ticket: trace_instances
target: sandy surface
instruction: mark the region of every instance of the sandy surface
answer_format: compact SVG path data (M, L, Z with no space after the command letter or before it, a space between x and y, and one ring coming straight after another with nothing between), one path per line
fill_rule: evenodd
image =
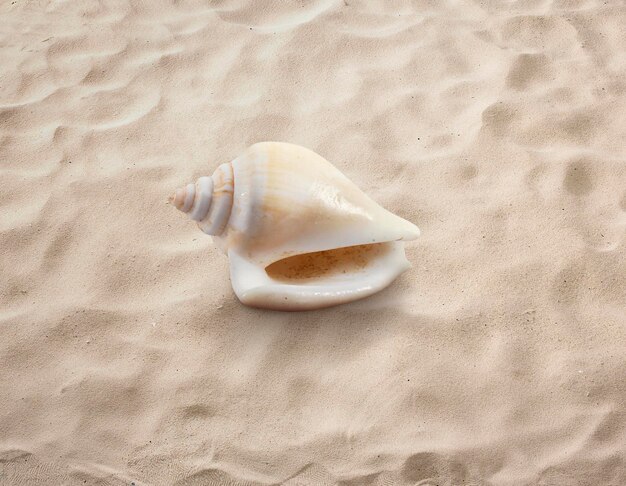
M443 485L626 485L626 8L622 1L292 1L48 1L2 0L0 14L0 484L134 484ZM406 252L415 266L380 295L324 311L295 314L260 311L241 306L230 289L226 259L194 224L165 202L169 193L264 139L301 143L326 157L382 205L419 225L423 234Z

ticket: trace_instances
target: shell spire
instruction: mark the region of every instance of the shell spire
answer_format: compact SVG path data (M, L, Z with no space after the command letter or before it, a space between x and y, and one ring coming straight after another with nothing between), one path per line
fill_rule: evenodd
M188 214L191 219L197 222L201 230L207 234L217 236L223 232L227 224L232 207L234 185L233 180L233 171L230 163L225 163L218 167L211 177L206 176L198 178L195 183L191 183L178 189L170 196L169 201L179 210Z

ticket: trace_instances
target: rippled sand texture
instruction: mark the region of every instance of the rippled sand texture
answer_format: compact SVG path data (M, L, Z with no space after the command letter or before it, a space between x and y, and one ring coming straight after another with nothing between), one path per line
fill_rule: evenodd
M626 8L622 1L293 1L1 1L0 6L0 484L299 485L625 485L626 479ZM424 235L407 249L414 268L373 298L323 311L294 314L245 309L235 298L228 279L227 260L198 229L165 201L170 191L235 157L249 144L264 140L290 141L313 149L330 160L382 205L419 225Z

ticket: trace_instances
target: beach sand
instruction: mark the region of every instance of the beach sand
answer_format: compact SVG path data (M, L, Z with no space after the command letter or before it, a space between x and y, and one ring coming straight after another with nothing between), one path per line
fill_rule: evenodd
M197 485L626 485L626 12L620 0L433 1L89 1L0 1L0 484ZM227 259L195 224L167 203L169 193L239 155L249 144L266 140L288 141L311 148L329 160L381 205L420 226L422 237L406 246L413 267L384 291L368 299L316 312L283 313L244 308L231 291Z

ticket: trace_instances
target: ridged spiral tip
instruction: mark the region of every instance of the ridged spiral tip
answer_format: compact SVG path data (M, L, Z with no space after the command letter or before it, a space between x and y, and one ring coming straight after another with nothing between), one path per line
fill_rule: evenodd
M194 205L196 194L196 188L194 184L189 184L185 186L177 189L174 194L170 195L169 200L176 208L183 212L187 213L191 210Z
M208 235L221 235L227 226L233 205L234 179L233 166L229 163L224 163L217 168L212 177L213 187L213 196L210 210L207 217L202 221L198 223L199 228Z
M227 163L220 166L211 177L200 177L195 184L191 183L178 189L169 198L170 202L179 210L188 214L190 218L197 222L202 231L210 235L219 235L224 231L230 215L233 199L233 173L231 165Z

